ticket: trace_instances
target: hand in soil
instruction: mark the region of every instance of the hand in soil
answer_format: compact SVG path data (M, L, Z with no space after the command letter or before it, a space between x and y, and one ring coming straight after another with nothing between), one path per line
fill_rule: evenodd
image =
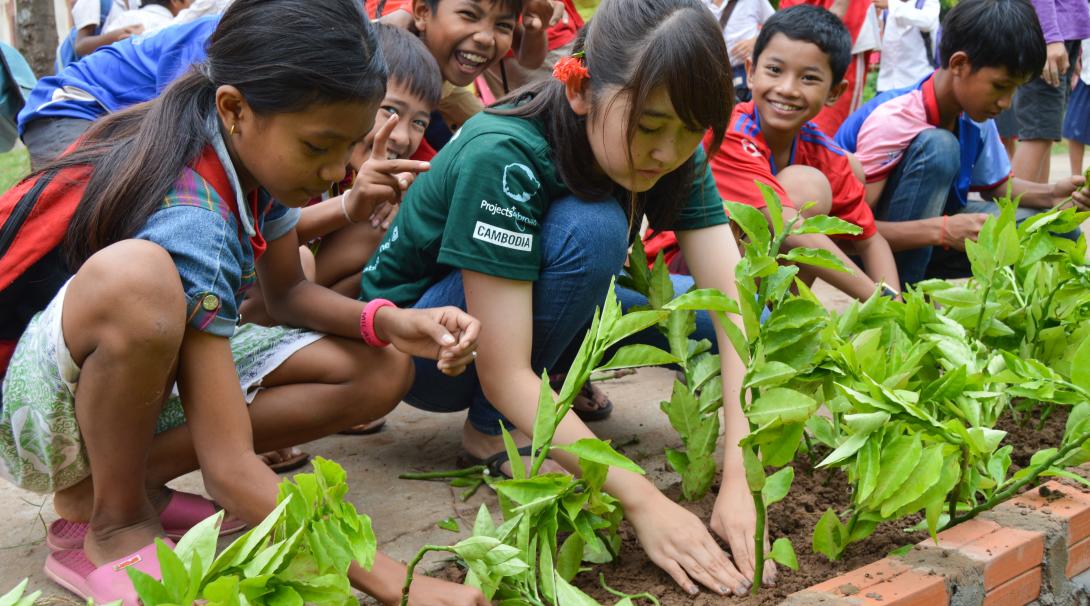
M479 589L421 575L416 575L409 592L408 606L489 606L489 602ZM395 600L394 604L399 604Z
M731 488L731 484L725 483L719 493L711 516L710 525L713 531L728 543L736 566L746 579L752 579L755 571L754 542L753 538L756 526L756 516L752 497L745 486ZM762 585L774 585L776 578L775 562L767 558L762 576ZM768 523L766 525L765 550L766 558L771 548L767 536Z
M733 565L725 552L720 548L699 518L659 492L645 502L626 509L630 520L649 559L668 573L683 590L691 594L699 593L697 582L720 595L730 594L744 595L751 585Z

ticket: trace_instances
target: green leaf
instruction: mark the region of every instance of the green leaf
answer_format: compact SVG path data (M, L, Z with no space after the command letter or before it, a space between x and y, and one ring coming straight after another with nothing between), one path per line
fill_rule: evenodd
M795 390L777 387L764 390L759 398L751 404L745 415L752 423L761 426L778 419L782 423L804 423L817 409L819 405L817 401L810 397Z
M751 492L762 491L765 485L766 479L764 468L760 460L751 448L742 448L743 460L743 464L748 486Z
M797 225L791 232L795 234L810 234L839 235L843 234L850 235L858 235L862 233L862 229L856 225L833 216L827 215L815 215L805 219L800 225Z
M600 371L649 366L659 366L682 363L680 359L670 353L653 346L642 344L633 344L621 347L608 363L595 370Z
M555 575L556 601L556 606L601 606L598 602L577 588L573 586L565 580L559 575Z
M625 314L610 327L609 337L603 347L607 347L660 322L666 317L667 312L658 310L647 310L645 311L633 311Z
M775 361L767 361L762 364L751 367L748 371L742 388L751 388L773 386L780 385L798 374L798 371L789 365Z
M766 204L766 210L776 238L785 232L785 228L782 210L782 203L778 195L769 185L756 181L754 182L760 190Z
M0 606L33 606L36 601L41 594L40 590L24 597L22 597L25 590L29 583L29 579L25 579L12 590L6 594L0 597Z
M775 467L786 465L792 461L801 442L804 430L804 425L800 423L789 424L775 429L779 434L778 438L761 445L762 461L767 465Z
M125 569L136 592L144 606L156 606L170 604L172 603L172 598L164 585L149 575L131 566Z
M1071 382L1086 392L1090 392L1090 335L1082 340L1071 361Z
M1067 419L1062 443L1066 445L1090 432L1090 403L1083 402L1074 406L1071 410Z
M247 532L237 539L215 558L206 575L207 578L212 578L219 573L231 567L239 566L249 560L254 551L266 541L275 526L281 519L286 507L294 500L292 495L285 496L273 511L256 527Z
M843 549L843 539L844 529L838 517L832 508L828 508L815 526L812 538L812 544L813 550L826 556L829 560L836 561Z
M770 241L769 226L768 221L760 211L749 205L736 202L724 201L726 211L732 222L739 226L746 235L751 243L761 252L767 254Z
M769 557L778 563L788 567L789 569L797 571L799 567L796 555L789 539L784 536L775 540L769 553Z
M207 571L207 566L211 564L215 558L216 545L224 513L221 509L211 516L194 525L178 542L173 551L191 574L202 579ZM196 557L202 565L199 570L192 568Z
M569 581L578 573L582 559L583 551L585 544L579 533L573 533L567 537L558 552L556 560L556 571L564 580Z
M762 498L766 507L776 503L783 499L788 493L794 478L794 469L791 467L785 467L767 477L764 487L762 489Z
M240 594L239 585L239 577L232 575L228 576L222 576L209 583L203 590L201 596L211 604L216 604L220 606L239 606L239 598Z
M527 478L527 472L523 458L518 451L518 447L513 438L508 431L505 424L501 420L500 425L502 438L506 453L511 470L512 479L520 480Z
M627 470L641 475L645 472L632 461L612 448L609 443L598 439L590 438L585 438L568 445L552 446L556 450L561 450L575 455L581 459L592 461L609 466Z
M554 473L540 475L521 480L507 480L494 483L496 492L517 503L523 505L544 499L557 499L562 493L575 479L565 474Z
M662 309L664 305L674 298L675 294L673 285L661 251L656 258L652 267L650 283L649 284L650 290L648 298L650 306L655 310Z
M453 532L460 532L461 528L457 520L451 516L436 523L436 527Z
M156 547L156 555L160 565L162 583L170 595L170 601L180 604L185 602L185 593L190 583L189 573L181 560L174 552L162 539L155 539Z
M541 377L541 383L538 406L533 427L532 440L532 451L535 455L535 466L539 457L543 458L547 456L547 449L543 449L544 445L552 440L557 425L559 421L557 417L557 404L550 385L547 372L543 371ZM592 340L594 336L588 333L577 357L586 355L587 341ZM576 380L570 372L566 383L570 380ZM577 366L573 362L573 367Z
M786 262L809 265L833 270L846 273L850 273L850 271L836 255L827 250L815 248L798 247L790 250L786 253L779 255L779 258Z
M908 477L919 463L923 453L923 449L919 435L909 436L903 435L896 438L883 450L880 463L881 467L877 485L868 502L875 506L888 498L905 483Z
M665 309L675 310L708 311L712 312L739 313L739 308L736 301L717 289L695 289L679 296L665 305Z
M937 444L928 447L924 450L917 465L908 478L894 494L881 504L881 515L887 519L902 508L920 497L940 480L943 464L942 446Z
M859 450L856 458L855 469L857 480L856 494L854 500L856 504L862 504L873 492L876 486L880 469L880 459L881 439L877 437L866 441L865 445Z

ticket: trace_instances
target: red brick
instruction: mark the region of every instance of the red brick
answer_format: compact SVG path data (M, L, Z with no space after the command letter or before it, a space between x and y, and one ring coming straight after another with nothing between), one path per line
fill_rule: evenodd
M896 576L892 580L872 585L853 598L858 599L862 605L885 606L946 606L949 602L944 576L936 574L929 574L913 570Z
M984 563L984 586L987 591L1040 565L1044 554L1044 534L1013 528L1000 528L994 532L960 546L957 550L973 559Z
M1042 577L1041 567L1036 567L986 592L982 606L1023 606L1037 599L1040 593Z
M1029 508L1043 512L1066 521L1068 526L1068 544L1072 545L1090 536L1090 494L1085 493L1074 487L1061 484L1055 481L1050 481L1042 486L1052 491L1057 491L1064 496L1053 500L1040 496L1040 488L1033 489L1008 501L1003 507Z
M1090 537L1069 546L1068 553L1068 562L1065 571L1065 575L1070 578L1090 568Z
M912 569L898 560L885 558L808 588L808 591L822 592L833 595L840 596L850 595L854 596L871 586L895 577ZM853 587L855 591L847 590Z

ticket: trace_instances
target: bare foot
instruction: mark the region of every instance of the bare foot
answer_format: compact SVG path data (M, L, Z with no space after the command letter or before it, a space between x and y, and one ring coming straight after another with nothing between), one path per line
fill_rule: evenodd
M89 476L74 486L53 494L53 507L59 517L72 522L88 522L92 519L94 504L94 488L92 478ZM165 487L147 488L148 500L159 514L166 508L170 500L170 490Z
M472 426L467 419L463 429L463 447L468 454L478 459L485 459L495 454L506 450L501 436L494 436L482 433ZM529 446L532 442L531 437L516 429L510 432L515 442L517 447ZM541 468L540 473L568 473L560 465L551 459L547 459ZM503 473L509 476L511 475L511 466L509 461L503 463L500 468ZM525 469L529 469L532 464L532 458L528 456L523 456L523 464Z
M96 516L84 540L84 550L88 559L97 566L101 565L133 553L154 542L155 538L165 536L157 514L150 504L143 511L136 515L136 521L101 520L104 516Z

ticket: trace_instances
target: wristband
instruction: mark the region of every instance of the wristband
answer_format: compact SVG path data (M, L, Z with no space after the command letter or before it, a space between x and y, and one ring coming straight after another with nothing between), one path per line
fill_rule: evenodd
M358 221L353 220L349 213L347 209L346 202L347 193L341 195L341 208L344 216L349 223L350 224L354 224Z
M385 299L371 299L365 306L360 317L360 334L365 343L369 346L379 348L388 346L391 342L382 340L375 331L374 324L374 319L378 310L385 307L397 307L394 303Z
M894 299L900 297L901 293L897 290L889 285L883 282L877 282L880 291L883 296L887 296Z

